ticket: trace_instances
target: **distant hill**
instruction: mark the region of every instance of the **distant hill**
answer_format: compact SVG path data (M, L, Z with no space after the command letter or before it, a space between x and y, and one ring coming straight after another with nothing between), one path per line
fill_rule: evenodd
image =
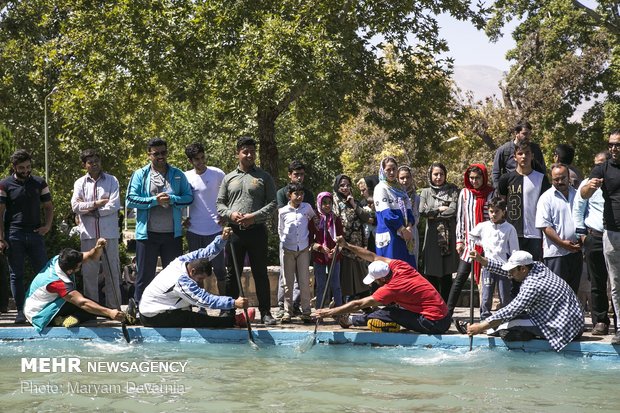
M464 92L468 90L472 92L476 100L482 100L493 95L501 99L501 93L498 85L503 76L503 72L495 67L480 65L469 65L465 66L455 66L454 69L453 79L457 86Z
M498 86L505 73L494 67L482 65L464 65L462 66L454 66L453 79L455 83L462 91L461 96L464 96L464 92L468 90L473 92L475 100L483 100L487 97L494 95L501 101L501 92ZM579 105L570 120L573 122L579 122L584 113L592 107L597 100L585 101ZM603 101L604 96L598 99Z

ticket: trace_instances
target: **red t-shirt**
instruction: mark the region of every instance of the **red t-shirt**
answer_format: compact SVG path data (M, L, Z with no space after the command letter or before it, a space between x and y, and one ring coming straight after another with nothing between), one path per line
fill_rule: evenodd
M448 314L448 310L447 306L435 288L418 272L406 262L399 260L391 260L389 264L392 274L390 281L376 290L372 296L377 301L385 305L395 303L412 312L423 315L427 319L434 321L440 320Z

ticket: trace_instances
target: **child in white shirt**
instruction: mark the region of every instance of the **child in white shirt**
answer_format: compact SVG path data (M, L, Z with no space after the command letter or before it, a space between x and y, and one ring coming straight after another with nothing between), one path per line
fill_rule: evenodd
M287 189L289 203L283 207L279 209L279 220L278 231L283 260L283 273L285 281L284 296L284 307L285 313L281 319L281 323L290 323L293 315L293 302L292 298L295 279L297 277L300 293L300 302L302 313L301 320L305 323L310 323L312 320L310 316L311 311L310 302L311 297L309 268L310 264L310 222L316 215L311 205L302 201L304 194L303 186L298 183L290 183Z
M496 196L488 203L488 209L490 220L479 223L470 232L470 238L477 245L482 246L486 258L506 262L513 252L519 250L516 228L505 220L506 210L506 201ZM481 285L482 295L480 311L480 319L484 320L491 315L491 311L495 286L498 286L501 307L506 306L511 300L511 281L507 278L490 272L485 266L481 274Z

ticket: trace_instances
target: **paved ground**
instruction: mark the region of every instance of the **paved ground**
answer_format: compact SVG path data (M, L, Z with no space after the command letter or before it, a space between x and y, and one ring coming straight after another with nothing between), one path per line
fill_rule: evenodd
M299 318L293 318L293 322L289 324L278 324L275 326L266 326L258 324L253 324L254 329L263 329L276 328L280 330L287 329L298 331L312 331L314 328L314 324L303 324ZM579 341L603 343L609 343L613 335L613 329L610 329L610 334L606 336L593 336L589 333L593 325L586 323L586 330ZM14 310L0 314L0 328L5 327L14 327L18 326L22 327L26 325L18 325L14 324L14 319L16 314ZM332 331L344 330L336 323L330 319L326 319L319 327L321 330ZM118 326L119 323L99 318L101 319L83 324L85 326ZM458 307L455 312L455 317L466 320L469 319L469 308ZM450 329L446 334L459 334L453 324ZM356 327L350 329L358 331L364 330L364 328ZM477 319L479 312L475 309L475 319ZM277 308L273 308L272 314L276 314ZM258 317L258 309L257 311L257 319Z

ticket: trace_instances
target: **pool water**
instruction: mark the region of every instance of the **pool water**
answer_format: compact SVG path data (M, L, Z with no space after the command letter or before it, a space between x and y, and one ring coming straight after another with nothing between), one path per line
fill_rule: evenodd
M620 397L617 385L620 374L620 361L614 357L592 358L550 353L526 353L501 349L479 349L471 352L461 349L396 348L318 344L305 353L299 353L294 346L263 346L258 352L243 344L213 344L180 342L132 344L79 341L49 340L25 342L0 342L0 411L7 412L122 412L423 412L616 412L620 410ZM31 365L22 372L22 360L52 356L63 363L78 360L81 372L33 372ZM125 362L125 371L115 373L108 371L113 362ZM175 366L178 372L156 372L157 365ZM95 363L98 368L88 372L86 367ZM183 373L179 368L185 362ZM138 365L143 371L134 371Z

